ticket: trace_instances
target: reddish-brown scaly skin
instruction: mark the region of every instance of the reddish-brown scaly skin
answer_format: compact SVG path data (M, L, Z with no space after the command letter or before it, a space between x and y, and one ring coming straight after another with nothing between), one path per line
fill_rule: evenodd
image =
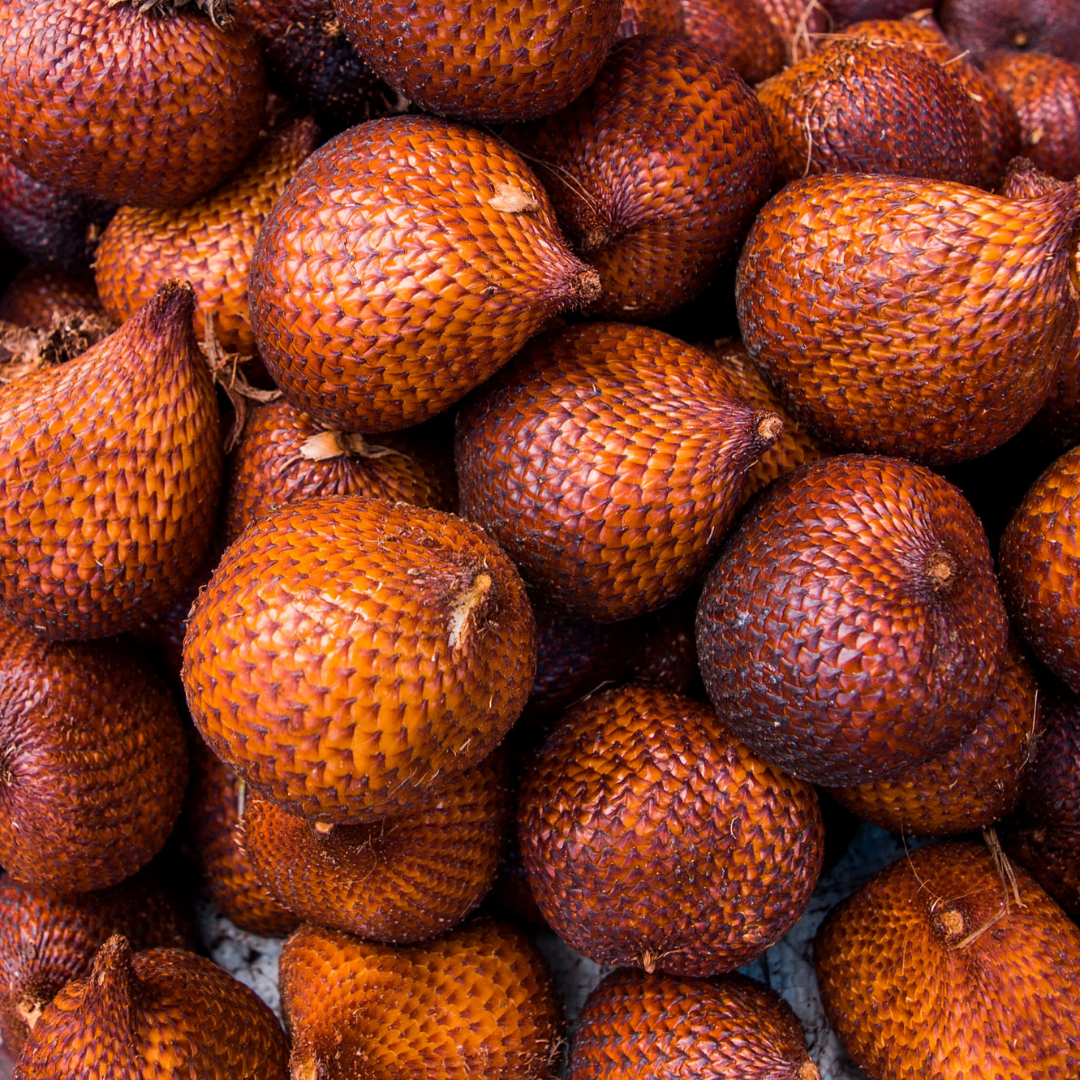
M132 954L127 939L119 935L110 938L97 953L90 975L67 985L46 1009L26 1045L14 1075L19 1080L55 1080L59 1076L101 1080L271 1080L288 1080L288 1041L273 1013L256 995L206 958L178 949L158 949Z
M30 263L18 271L11 283L0 298L0 319L18 326L49 328L55 320L75 316L105 317L92 278L74 275Z
M733 1080L818 1080L819 1075L808 1054L802 1029L790 1006L772 990L737 975L709 981L624 970L609 974L590 995L578 1020L566 1080L689 1080L693 1077Z
M615 42L636 35L655 35L680 36L685 33L685 23L683 9L680 0L623 0L621 8L620 20L615 36Z
M525 703L535 670L535 624L521 579L503 552L475 525L439 511L357 497L330 497L288 505L259 519L229 548L193 608L184 648L184 684L193 719L210 748L261 794L288 811L337 825L367 822L407 809L449 775L484 759L502 739Z
M165 892L154 876L146 872L104 891L77 894L49 892L22 884L5 875L0 879L0 1033L5 1048L17 1058L25 1039L47 1005L68 981L87 975L96 950L114 933L125 933L135 948L195 947L193 920L178 899Z
M288 814L256 796L245 809L241 843L258 877L278 900L305 921L350 932L371 941L412 944L450 931L479 904L493 882L508 835L511 805L504 760L496 756L457 773L433 795L405 813L362 825L328 827Z
M794 63L813 52L815 35L824 34L831 26L830 16L819 0L756 0L780 34L784 45L787 62Z
M704 568L737 511L747 471L779 433L780 418L744 403L714 359L659 331L616 323L591 323L541 338L502 376L463 409L458 418L456 456L462 511L506 547L526 577L569 610L599 621L617 621L660 607L681 592Z
M942 25L958 52L967 52L975 63L981 63L995 50L1027 50L1055 55L1080 62L1080 10L1072 0L942 0L938 8L938 15Z
M112 4L107 0L9 0L0 10L0 150L37 180L122 205L181 206L217 186L242 162L253 145L264 116L266 95L265 74L257 44L246 30L223 31L187 7L174 15L140 14L135 3Z
M287 941L280 960L282 1002L293 1039L291 1070L292 1080L395 1080L406 1076L456 1080L545 1080L552 1075L563 1027L556 993L543 959L524 934L503 923L478 919L431 943L406 948L369 943L342 932L306 925Z
M682 0L686 36L724 59L749 83L755 83L774 75L785 66L785 46L781 33L771 22L762 8L751 0Z
M1080 183L1034 199L1010 199L951 183L858 174L816 177L790 184L760 212L743 249L737 280L739 323L752 360L799 420L820 438L846 448L897 454L935 465L978 457L1003 444L1029 421L1051 393L1057 366L1075 329L1075 308L1065 305L1075 274L1073 238L1080 215Z
M822 4L832 17L835 26L840 27L866 20L897 20L927 7L925 0L822 0Z
M857 1065L878 1080L923 1080L927 1077L963 1077L967 1080L1072 1080L1080 1063L1080 1018L1075 1007L1076 984L1080 978L1080 931L1024 870L1014 868L1020 904L984 845L944 841L899 859L828 916L813 945L819 985L828 1017Z
M0 844L0 863L19 880L55 890L85 891L113 886L142 867L163 846L180 812L187 775L187 752L182 723L165 683L130 645L122 642L52 643L12 623L0 621Z
M478 122L526 121L563 108L589 86L603 62L619 24L622 0L496 0L482 7L467 0L333 0L343 30L356 49L388 83L426 112Z
M210 542L220 485L222 454L218 404L208 368L196 345L191 324L194 297L190 286L170 281L131 319L76 360L0 387L0 500L6 508L0 527L0 601L12 617L48 636L61 639L104 637L132 627L173 600L196 570Z
M797 776L834 788L895 776L957 744L991 705L1006 656L1007 623L983 526L959 491L930 471L901 460L853 455L811 462L773 483L742 519L708 577L698 613L698 648L703 677L714 706L735 733L763 757Z
M545 743L522 783L518 822L522 858L532 891L545 918L565 942L597 963L640 967L679 975L710 976L733 970L760 955L792 926L806 906L820 873L823 851L823 824L813 788L778 772L737 741L707 706L648 686L632 684L594 695L570 711Z
M448 407L494 373L557 311L592 300L600 289L596 275L566 249L544 189L520 156L495 136L429 117L407 116L373 121L342 133L310 156L269 215L257 242L251 280L251 314L261 356L286 397L314 418L349 431L380 432L416 425Z
M223 348L250 353L256 351L248 307L248 281L256 239L268 213L303 160L314 150L319 132L311 120L301 120L272 135L243 169L212 194L179 209L122 207L103 234L95 260L95 278L100 299L109 315L119 323L129 318L170 278L189 280L196 292L195 332L202 341L207 313L212 315L216 334Z

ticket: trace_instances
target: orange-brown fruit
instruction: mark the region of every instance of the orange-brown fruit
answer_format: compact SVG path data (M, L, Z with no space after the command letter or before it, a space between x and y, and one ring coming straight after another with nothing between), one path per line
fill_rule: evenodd
M507 549L527 579L545 588L545 597L597 621L617 621L660 607L686 588L704 569L738 509L747 471L782 430L781 418L745 403L714 359L660 331L615 323L591 323L547 335L530 346L519 360L464 408L458 416L456 458L462 510Z
M814 461L779 479L748 509L709 575L698 611L697 634L702 675L714 706L738 737L769 761L806 780L835 788L898 775L958 744L992 705L1007 652L1007 622L985 533L975 512L956 488L928 470L898 459L852 455Z
M305 920L349 932L369 940L408 945L450 931L478 905L492 884L508 836L510 801L504 760L498 755L454 774L438 791L405 812L366 824L329 826L292 815L257 797L247 803L240 840L256 874L279 902Z
M198 868L203 887L213 901L218 912L243 930L264 937L286 937L301 921L277 901L257 877L250 859L241 845L238 827L249 805L249 794L244 783L198 739L194 739L192 750L192 777L185 813L187 847Z
M131 319L76 360L0 387L0 500L6 508L0 527L0 602L12 617L50 638L101 638L129 628L173 600L199 565L210 542L221 478L222 448L218 405L210 373L192 334L193 291L189 285L169 281Z
M21 268L0 298L0 319L18 326L48 328L61 319L74 316L105 316L93 280L90 276L75 275L31 263Z
M780 33L785 49L785 56L788 63L794 63L812 53L818 35L825 33L830 27L832 20L820 0L757 0L758 6L762 8L769 20Z
M1040 701L1043 727L1039 740L1037 757L1030 771L1019 809L1002 830L1002 841L1009 854L1019 860L1074 920L1080 919L1080 701L1073 695L1063 692L1053 692Z
M369 943L344 933L307 924L286 941L280 964L282 1003L293 1039L291 1073L293 1080L391 1080L421 1076L428 1080L546 1080L553 1075L562 1027L557 995L543 959L524 934L503 923L478 919L435 941L407 948Z
M1080 445L1057 459L1036 481L1010 521L1002 538L999 561L1004 596L1015 626L1035 656L1076 692L1080 692L1080 511Z
M685 31L685 21L681 0L623 0L621 8L620 20L615 36L615 41L638 35L651 35L682 36Z
M587 309L590 314L647 323L683 305L704 288L722 261L734 252L772 188L773 154L766 115L750 90L730 66L702 46L677 38L637 37L622 44L612 53L593 85L563 112L507 136L526 148L550 195L559 221L578 253L599 271L602 293Z
M1035 163L1041 170L1058 179L1069 181L1080 175L1080 64L1044 54L1006 51L991 54L984 63L985 73L1005 94L1017 115L1021 126L1021 153Z
M0 834L0 863L17 879L52 890L85 891L113 886L142 867L164 845L180 812L187 778L187 751L183 725L166 684L130 644L122 642L52 643L13 623L0 621Z
M995 700L977 724L954 748L891 779L874 781L858 786L830 789L829 794L850 811L880 827L905 835L948 836L987 828L1012 810L1018 801L1038 740L1038 688L1034 675L1017 648L1012 647L1003 668Z
M596 76L619 26L622 0L549 0L540 4L506 0L478 6L469 0L334 0L334 8L347 38L383 79L425 112L479 122L505 122L531 119L558 111L585 90Z
M132 954L127 938L116 934L100 948L88 977L68 983L45 1010L27 1042L14 1074L20 1080L56 1080L60 1077L121 1080L288 1080L289 1042L272 1012L256 995L206 958L178 949L156 949Z
M818 932L814 952L821 997L833 1026L855 1063L876 1080L923 1080L927 1077L963 1077L968 1080L1072 1080L1080 1063L1080 1016L1075 1007L1076 984L1080 981L1080 931L1024 870L1006 869L981 843L941 842L899 859L830 914Z
M727 1080L818 1080L819 1073L809 1057L800 1023L788 1004L772 990L735 974L711 981L621 970L608 975L591 993L578 1020L566 1080L681 1080L712 1078Z
M1075 329L1075 307L1064 304L1077 276L1072 242L1080 214L1080 183L1033 199L1011 199L955 184L863 175L815 177L788 185L760 213L743 248L736 288L740 328L752 360L797 418L821 439L847 448L894 454L937 465L975 458L1003 444L1032 418L1051 393L1057 367Z
M754 0L682 0L686 36L725 60L749 83L756 83L777 73L785 66L785 45L781 34Z
M520 156L495 136L429 117L403 116L358 125L327 143L306 161L269 215L257 241L251 279L251 315L261 356L286 397L314 418L349 431L380 432L416 425L448 407L493 374L557 311L586 303L599 293L598 277L565 247L544 189Z
M310 497L360 495L452 511L457 503L451 448L422 429L386 434L370 441L357 433L343 432L319 423L284 400L252 406L240 441L230 460L224 500L224 529L226 542L232 543L248 525L275 507Z
M0 149L31 176L47 184L123 205L180 206L213 189L239 166L253 146L264 116L267 88L261 55L253 37L245 29L222 30L190 7L167 14L141 10L137 0L9 0L0 7Z
M125 933L135 949L194 946L193 921L178 899L166 892L153 874L143 873L112 888L78 895L51 892L22 884L6 875L0 877L0 1033L5 1048L16 1056L47 1005L68 981L87 975L97 949L114 933Z
M259 519L229 548L191 611L184 651L184 684L193 719L209 746L258 792L290 812L337 825L370 822L415 805L439 782L485 758L504 737L525 703L535 671L535 624L522 581L506 555L475 525L439 511L359 497L331 497L290 504Z
M813 54L758 86L757 95L767 112L775 145L777 184L827 173L878 173L971 183L979 178L983 150L981 122L972 101L959 79L931 58L906 45L891 41L841 37L825 41Z
M311 120L300 120L271 135L252 159L226 184L194 203L175 209L121 207L102 236L95 260L95 278L100 299L109 315L119 323L129 318L171 277L191 281L198 299L194 326L201 341L205 331L204 320L209 313L221 346L249 353L256 351L248 307L248 280L256 239L266 216L303 160L314 150L319 132Z
M942 0L938 7L938 15L942 25L958 52L967 52L976 63L980 63L995 50L1031 51L1050 54L1080 62L1080 9L1073 0Z
M522 780L518 824L522 857L532 891L546 920L568 944L599 964L634 966L678 975L709 976L731 971L760 955L796 922L809 900L821 869L824 833L814 788L781 773L740 744L708 707L656 688L632 684L595 695L568 712Z

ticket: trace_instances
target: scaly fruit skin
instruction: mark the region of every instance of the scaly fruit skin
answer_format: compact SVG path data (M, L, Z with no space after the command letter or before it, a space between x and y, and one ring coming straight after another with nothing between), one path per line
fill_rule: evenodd
M112 4L109 0L9 0L0 10L0 150L38 181L122 205L180 206L216 187L243 161L255 141L264 116L266 95L265 74L257 44L246 30L223 31L189 9L173 15L140 14L135 3Z
M737 974L709 981L624 970L610 974L592 991L579 1017L567 1072L567 1080L689 1080L693 1077L733 1080L818 1080L819 1075L807 1052L803 1031L792 1009L777 993Z
M780 32L757 4L743 0L682 0L686 36L724 59L749 83L756 83L777 73L785 66L785 46Z
M135 948L195 947L193 919L176 898L165 892L152 874L143 873L107 890L78 894L55 893L21 884L7 875L0 877L0 1035L7 1050L15 1057L44 1009L66 983L88 973L96 950L114 933L126 933Z
M1074 274L1072 240L1080 213L1080 183L1037 198L1014 200L951 183L856 174L816 177L790 184L760 212L743 249L736 286L740 328L752 360L797 418L817 436L840 447L895 454L938 465L971 459L1002 445L1031 419L1050 394L1058 364L1075 328L1075 307L1064 305Z
M187 752L182 722L166 685L130 645L122 642L52 643L13 623L0 620L0 743L4 747L0 767L0 863L14 876L33 885L64 891L87 891L115 885L144 865L164 845L180 812L187 776Z
M879 780L855 787L829 789L829 793L840 804L863 819L904 836L949 836L975 831L990 826L1012 810L1020 796L1038 741L1038 688L1035 677L1019 650L1012 646L1002 671L995 701L973 729L955 747L891 780Z
M477 526L439 511L357 497L311 499L283 507L257 521L227 551L191 612L184 649L184 684L193 719L209 747L257 791L291 813L338 825L370 822L415 805L438 782L486 757L502 739L525 704L535 671L535 624L521 579L503 552Z
M569 611L602 622L617 621L658 608L676 596L701 573L736 513L747 471L778 434L780 418L744 403L713 359L661 331L615 323L592 323L558 332L536 341L509 370L463 408L458 417L456 457L462 510L507 549L526 577Z
M487 123L526 120L553 113L578 96L595 78L619 26L622 0L550 0L544 3L498 0L481 8L465 0L334 0L334 8L348 39L384 80L427 113Z
M764 758L795 775L826 786L845 786L898 775L958 743L991 705L1006 655L1007 621L982 524L958 490L928 470L898 459L851 455L812 462L775 482L746 513L709 575L698 611L698 647L703 677L713 705L735 733Z
M840 37L823 43L815 53L758 86L757 96L767 111L776 150L777 186L799 178L827 173L880 173L970 183L978 179L983 149L981 124L975 107L960 81L936 61L905 45L890 41Z
M504 760L497 756L455 774L436 794L404 813L367 824L327 828L279 809L256 796L247 806L242 825L242 845L259 879L282 904L305 920L355 934L369 941L410 944L450 931L479 904L493 882L508 836L510 801Z
M588 307L588 314L646 323L682 306L704 288L722 260L733 253L771 191L774 161L766 113L734 69L707 49L681 38L637 37L620 45L610 56L592 86L567 109L534 126L507 134L512 142L526 147L552 199L559 221L578 253L599 271L603 293Z
M451 405L505 364L556 311L593 299L599 290L598 277L565 248L544 189L520 156L494 136L429 117L405 116L358 125L325 144L305 162L267 219L257 241L251 279L251 313L260 355L288 399L315 418L347 431L382 432L418 424Z
M999 561L1004 595L1013 623L1035 656L1075 692L1080 692L1080 470L1080 446L1058 458L1037 480L1009 523L1002 538Z
M100 948L88 977L67 984L44 1012L25 1047L13 1076L19 1080L56 1080L59 1076L104 1080L288 1080L288 1040L270 1009L251 991L206 958L178 949L156 949L133 954L126 938L116 934Z
M0 319L18 326L48 328L57 320L74 316L88 316L105 317L92 278L74 275L30 263L17 272L11 283L0 298Z
M836 26L845 26L865 20L898 20L927 6L923 0L821 0L822 5L832 17Z
M818 0L758 0L758 4L779 32L784 43L787 62L795 63L812 52L815 44L815 36L827 32L830 28L829 14Z
M268 213L303 160L314 150L319 133L312 120L301 120L272 135L251 160L229 182L202 199L178 209L121 208L103 234L95 261L95 277L99 296L109 316L119 323L131 317L171 277L191 281L198 301L195 318L195 332L202 341L207 313L213 318L215 331L223 348L249 353L256 351L248 307L248 280L256 239Z
M222 454L219 410L209 370L197 347L191 325L194 297L190 286L168 281L130 321L75 360L0 387L0 501L6 508L0 527L0 602L12 618L53 639L101 638L130 628L175 598L199 565L211 537L221 479Z
M368 943L345 933L307 924L286 941L280 965L282 1002L293 1039L291 1066L293 1078L316 1077L320 1080L395 1080L404 1076L451 1080L548 1080L557 1060L562 1024L556 991L541 955L521 932L505 924L486 919L474 921L433 942L406 948Z
M1080 63L1080 11L1072 0L941 0L937 15L957 54L966 51L974 62L980 64L995 50L1024 50L1055 55Z
M1027 873L1015 867L1020 905L984 845L943 841L899 859L831 913L818 932L813 951L823 1003L836 1032L857 1065L877 1080L923 1080L927 1077L963 1077L967 1080L1071 1080L1080 1064L1080 1020L1074 1002L1080 974L1080 931Z
M570 711L544 745L521 785L518 825L522 858L534 896L546 920L567 943L597 963L708 977L733 970L760 955L795 923L808 902L823 864L823 825L815 794L810 785L788 778L737 741L708 707L652 687L632 684L593 696Z
M638 35L651 35L682 36L685 32L685 21L681 0L623 0L621 7L620 20L615 36L616 42Z

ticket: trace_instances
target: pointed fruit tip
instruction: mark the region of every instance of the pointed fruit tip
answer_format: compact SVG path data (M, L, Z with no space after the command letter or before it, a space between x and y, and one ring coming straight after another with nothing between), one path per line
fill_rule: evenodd
M584 307L593 302L600 297L602 290L602 285L599 272L590 267L580 272L577 277L574 300L571 306L576 307Z
M189 282L177 279L169 279L162 284L151 298L133 317L155 331L162 332L186 322L193 329L192 321L196 301L194 289Z
M757 433L761 440L770 445L774 443L784 430L784 421L778 414L769 412L759 416L756 425Z
M114 934L99 949L94 959L92 975L95 982L99 984L105 982L113 973L117 972L130 965L131 951L130 944L127 938L121 934Z

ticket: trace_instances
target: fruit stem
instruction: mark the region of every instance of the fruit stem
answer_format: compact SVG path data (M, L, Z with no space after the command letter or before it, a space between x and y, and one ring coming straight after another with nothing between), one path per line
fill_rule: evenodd
M939 548L928 555L925 561L924 570L934 590L940 592L946 590L955 577L958 568L955 558L945 549Z
M494 584L493 576L485 569L475 575L469 585L452 603L450 613L450 626L449 643L452 648L457 648L465 638L469 616L482 602Z
M757 433L762 440L771 445L780 435L783 431L784 427L783 419L777 413L765 413L757 420Z

